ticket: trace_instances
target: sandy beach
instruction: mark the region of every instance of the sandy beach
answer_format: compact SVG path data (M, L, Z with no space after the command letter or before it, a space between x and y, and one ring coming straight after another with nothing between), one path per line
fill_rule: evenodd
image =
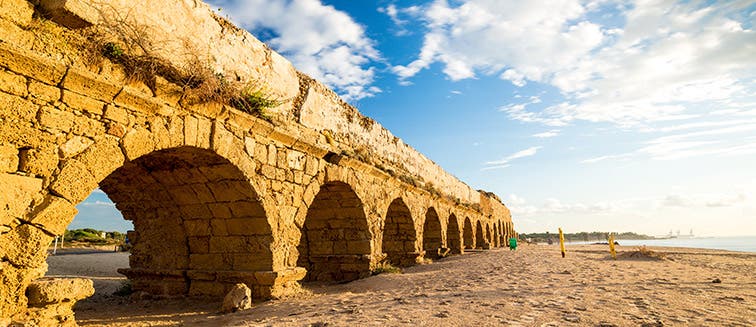
M649 248L664 258L637 254L637 247L618 247L619 260L611 260L606 246L594 245L568 246L567 258L561 258L558 246L524 245L514 252L505 248L472 252L405 269L402 274L383 274L341 285L305 285L310 292L293 298L258 303L250 310L224 315L219 314L220 303L193 299L153 300L132 301L129 297L109 296L124 281L113 269L128 264L128 255L124 253L61 255L49 258L49 275L93 275L98 294L76 306L76 318L81 326L421 326L658 326L681 325L714 326L754 326L756 322L756 253L748 253L682 248Z

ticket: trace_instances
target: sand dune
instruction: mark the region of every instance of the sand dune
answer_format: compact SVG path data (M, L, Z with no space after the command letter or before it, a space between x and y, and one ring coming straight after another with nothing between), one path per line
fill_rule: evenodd
M217 314L220 304L194 300L169 300L132 302L126 297L98 296L77 306L77 319L82 326L399 326L566 326L652 326L673 325L756 326L756 254L677 248L652 248L666 258L627 255L636 248L618 247L620 259L612 261L605 246L585 245L568 247L568 256L562 260L557 246L526 245L515 251L496 249L447 258L431 264L408 268L401 274L384 274L342 285L308 285L311 293L288 299L260 303L250 310L227 315ZM111 254L115 261L124 259Z

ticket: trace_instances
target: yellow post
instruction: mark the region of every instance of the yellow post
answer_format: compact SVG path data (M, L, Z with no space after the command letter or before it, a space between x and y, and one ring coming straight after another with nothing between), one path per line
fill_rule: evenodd
M612 258L616 260L616 254L614 240L614 235L615 234L611 233L609 235L609 241L608 239L610 251Z
M561 228L559 228L559 235L561 254L563 258L564 258L566 254L564 242L564 237L563 232Z

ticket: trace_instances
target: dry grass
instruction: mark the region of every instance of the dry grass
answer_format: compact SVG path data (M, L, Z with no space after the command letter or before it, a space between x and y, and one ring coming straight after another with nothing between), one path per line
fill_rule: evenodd
M229 79L222 74L214 71L208 61L201 58L196 50L190 48L188 42L184 42L186 62L182 68L158 55L163 50L156 41L151 39L150 27L133 23L128 14L115 14L94 29L83 32L87 40L82 49L84 63L91 67L101 66L105 59L122 67L129 83L142 83L156 93L157 78L160 77L182 88L181 101L188 105L214 102L224 104L266 120L271 120L267 110L281 105L283 101L267 95L264 89L255 81L245 83Z

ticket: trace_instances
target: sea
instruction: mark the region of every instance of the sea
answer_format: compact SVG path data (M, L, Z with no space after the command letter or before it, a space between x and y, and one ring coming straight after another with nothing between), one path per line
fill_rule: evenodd
M681 247L711 249L715 249L744 252L752 252L756 253L756 236L740 236L736 237L704 237L682 238L657 239L645 240L616 240L621 246L643 246L641 245L652 246ZM589 244L595 242L573 242L568 244Z

